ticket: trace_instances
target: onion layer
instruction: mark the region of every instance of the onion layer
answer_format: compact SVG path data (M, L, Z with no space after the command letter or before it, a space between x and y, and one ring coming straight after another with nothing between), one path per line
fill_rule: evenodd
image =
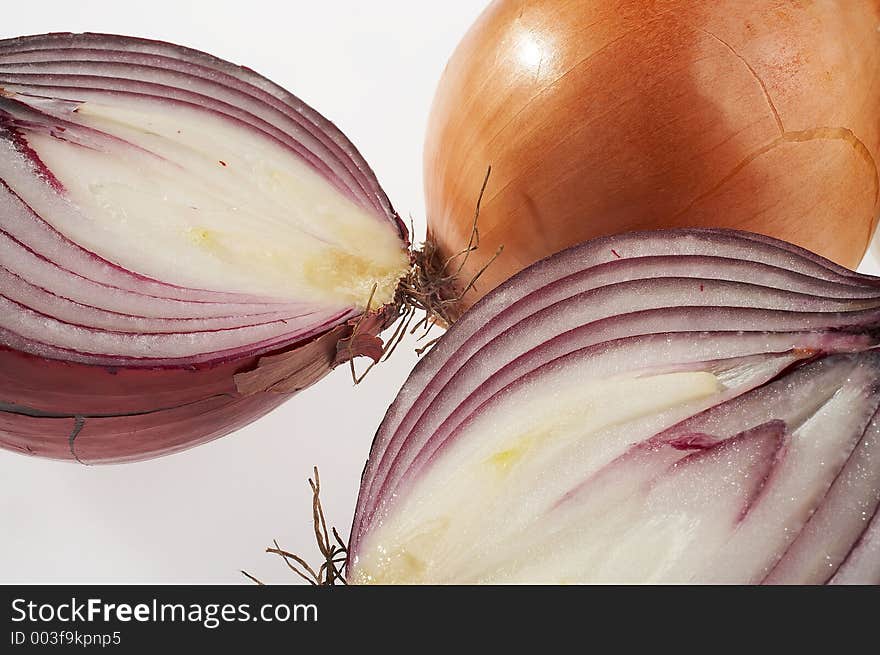
M200 52L160 42L95 34L53 34L0 41L0 445L33 454L93 463L137 459L174 451L229 432L273 408L290 394L315 382L341 361L370 349L368 341L391 319L397 282L410 266L406 230L361 155L335 126L288 92L255 73ZM361 336L354 345L348 340L356 323Z
M720 227L747 230L790 241L849 267L857 267L871 238L880 207L877 166L880 162L880 1L806 3L735 0L696 2L689 0L570 0L494 1L478 19L451 58L436 93L425 146L426 203L430 232L442 260L463 249L470 236L474 202L489 164L493 168L480 213L481 249L467 260L461 279L468 280L503 244L504 250L465 301L465 306L522 268L561 249L596 237L634 230L686 227Z
M877 542L880 484L880 279L856 274L791 245L753 234L718 230L684 230L624 234L595 240L540 261L497 288L464 314L414 370L378 430L362 480L350 545L348 581L357 583L608 582L697 582L766 583L880 582Z

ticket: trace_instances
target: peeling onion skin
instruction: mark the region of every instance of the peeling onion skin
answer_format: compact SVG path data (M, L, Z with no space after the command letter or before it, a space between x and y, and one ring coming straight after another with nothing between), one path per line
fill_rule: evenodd
M870 241L879 211L877 166L880 160L880 4L874 0L809 3L726 0L719 2L608 0L578 0L574 2L497 0L484 11L453 53L436 92L425 144L424 174L429 232L442 259L462 250L470 235L474 204L488 166L493 167L479 218L481 248L468 259L461 279L468 280L503 244L504 250L461 305L463 309L521 268L564 248L595 237L627 231L684 227L717 227L747 230L790 241L853 269L858 265Z
M141 369L101 367L40 358L3 348L0 352L0 389L5 400L0 407L0 446L24 454L91 464L135 461L179 451L227 434L249 423L286 400L287 394L264 392L251 395L239 394L232 381L236 371L256 365L254 357L206 368Z
M855 273L793 245L756 234L715 228L628 233L596 239L539 261L486 295L458 320L418 364L386 414L374 440L362 479L350 540L347 583L477 583L644 582L774 584L880 584L877 520L880 504L880 278Z
M327 300L264 292L223 286L185 284L162 271L140 271L125 265L126 252L108 252L107 243L84 246L66 230L94 217L79 201L103 190L84 176L108 175L99 158L83 160L81 184L76 170L59 172L46 162L61 155L115 157L146 177L169 161L179 171L156 186L174 201L178 175L184 204L188 188L200 193L189 204L205 203L206 216L222 215L225 193L235 194L237 185L255 184L242 162L262 167L261 152L286 178L267 187L265 203L290 180L292 197L279 195L294 215L300 189L318 194L318 201L347 214L304 217L305 244L312 229L326 243L329 221L350 220L386 240L393 255L408 267L408 233L373 173L351 142L328 120L287 91L254 72L194 50L162 42L103 34L47 34L0 41L0 298L0 447L24 454L89 464L137 461L183 450L229 433L258 418L360 352L356 346L374 340L396 314L392 303L365 310L367 292L352 305L340 295ZM188 135L215 124L229 131L214 143ZM166 117L182 122L179 142L162 131ZM187 232L211 247L212 233L197 227ZM121 180L117 187L141 194L136 177ZM317 272L342 268L345 261L316 262ZM137 208L137 195L120 213ZM359 337L352 349L349 340L357 326ZM373 279L355 280L368 291ZM225 184L218 174L239 175ZM156 211L156 233L165 219ZM226 149L221 157L210 151L213 146ZM240 226L229 222L230 235Z
M337 344L351 334L353 326L345 325L314 340L262 356L238 357L219 363L151 368L124 366L99 366L39 357L0 346L0 446L13 452L89 465L134 462L179 452L229 434L263 416L299 392L320 380L347 358L347 351L338 352ZM264 375L262 363L274 357L285 362L279 373L271 369ZM378 335L381 324L366 320L359 331L365 335Z

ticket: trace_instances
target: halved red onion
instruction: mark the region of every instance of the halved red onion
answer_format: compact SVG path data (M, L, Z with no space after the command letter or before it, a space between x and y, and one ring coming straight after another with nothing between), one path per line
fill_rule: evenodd
M396 315L394 297L398 281L410 267L407 232L362 156L334 125L293 95L250 70L183 47L143 39L93 34L53 34L0 41L0 445L27 453L91 463L138 459L175 451L227 433L261 415L347 359ZM361 336L351 349L349 339L357 322Z
M769 583L880 582L878 511L880 491L880 279L856 274L791 245L751 234L714 230L686 230L627 234L595 240L543 260L498 287L463 316L416 367L380 426L364 473L350 542L349 583L612 582L694 582Z

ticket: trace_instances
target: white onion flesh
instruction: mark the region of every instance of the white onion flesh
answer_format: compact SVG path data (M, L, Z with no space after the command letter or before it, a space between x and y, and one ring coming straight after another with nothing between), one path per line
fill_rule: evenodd
M393 301L397 285L410 263L398 219L362 159L337 129L290 94L248 70L169 44L100 35L48 35L0 41L0 268L0 343L35 355L94 364L163 365L176 360L200 362L302 342Z
M335 309L346 305L364 307L370 294L370 280L382 280L377 303L389 303L401 270L408 262L391 223L381 222L335 191L326 180L274 142L203 110L175 105L159 108L121 99L113 105L83 102L70 117L92 130L81 134L71 126L62 139L39 133L29 135L28 143L63 186L67 200L78 210L56 215L54 227L77 243L102 256L113 255L120 266L175 285L325 304ZM15 162L10 154L1 158L4 179L15 185L14 166L27 167L26 161ZM31 195L18 186L23 200L40 213L42 192Z
M874 521L880 502L880 281L854 274L781 242L743 233L695 230L621 235L591 242L549 258L513 278L468 311L413 372L379 429L362 481L351 541L349 581L357 583L759 583L880 581Z

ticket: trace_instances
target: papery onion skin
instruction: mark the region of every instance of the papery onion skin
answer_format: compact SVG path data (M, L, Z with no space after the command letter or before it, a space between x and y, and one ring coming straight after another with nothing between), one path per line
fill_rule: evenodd
M337 344L352 333L353 327L347 324L320 337L265 356L236 357L224 362L151 368L127 366L99 366L39 357L0 346L0 447L26 455L91 464L134 462L179 452L229 434L263 416L301 390L321 380L347 356L338 352ZM365 335L377 335L382 324L367 320L359 332ZM266 366L273 358L282 362L280 372Z
M287 335L276 329L270 338L225 349L209 346L210 326L195 335L205 349L190 356L156 358L85 352L54 346L47 331L45 342L0 329L0 446L19 453L90 464L135 461L176 452L229 433L255 420L351 357L369 353L371 341L396 315L391 304L365 311L354 308L327 314L324 322L298 327ZM75 126L59 127L81 94L101 98L128 97L198 107L253 130L256 139L270 137L328 181L344 198L398 234L401 252L407 252L408 234L368 165L348 139L333 124L290 93L251 70L184 47L156 41L103 34L51 34L0 40L0 140L31 163L33 179L43 185L46 198L64 197L64 190L26 141L31 129L60 140L77 138ZM0 266L13 268L36 254L55 275L107 290L110 301L128 306L142 297L150 308L140 316L114 306L92 307L12 273L11 279L30 296L108 324L151 321L157 341L192 308L205 312L206 320L244 326L275 316L296 315L294 307L274 299L179 287L126 269L69 241L52 226L54 216L39 216L24 206L12 183L0 176L0 211L7 222L2 234L11 249L0 253ZM41 320L57 319L63 330L79 330L75 319L45 316ZM113 329L94 327L95 333L113 340ZM13 287L0 289L0 301L14 293ZM52 261L52 253L66 253L61 261ZM146 335L131 330L131 340ZM359 341L349 341L356 328Z
M437 89L426 138L424 173L429 236L436 242L441 260L463 250L470 236L475 203L488 166L493 167L479 216L480 249L468 258L461 278L468 281L502 245L503 250L462 304L463 309L521 268L566 247L599 236L634 230L699 226L744 229L789 241L851 268L857 267L870 241L879 214L877 165L880 160L880 4L874 0L810 3L727 0L716 2L613 0L578 0L574 2L496 0L486 9L453 53Z
M850 583L880 583L876 525L880 510L880 349L880 279L854 273L788 243L745 232L697 229L631 233L597 239L561 252L529 267L489 293L461 317L418 364L379 426L363 476L349 545L348 583L586 582L619 582ZM696 396L588 428L597 415L622 413L651 399L653 380L696 373ZM615 511L648 512L658 488L667 513L641 518L624 544L602 542L603 529L620 530ZM650 541L656 535L681 545L684 554L664 561L659 545L652 564ZM623 379L641 385L639 394L607 399L600 394ZM644 559L628 560L628 551L646 542ZM613 498L579 521L577 510ZM570 410L586 412L562 431ZM645 579L637 573L646 562L657 569ZM570 521L552 519L561 507L572 513ZM595 546L586 536L601 518ZM532 429L546 419L550 426L544 436ZM714 520L723 526L723 539L709 528ZM555 552L566 575L557 579ZM702 530L715 541L692 540ZM602 562L617 563L609 575ZM700 389L711 378L718 387Z
M76 461L87 464L133 461L178 451L226 434L250 422L284 401L288 395L264 392L248 396L240 395L231 381L239 368L256 365L255 359L241 360L206 368L142 369L101 367L40 358L3 348L0 352L0 388L4 398L14 398L15 402L4 401L0 408L0 442L4 448L30 455Z

